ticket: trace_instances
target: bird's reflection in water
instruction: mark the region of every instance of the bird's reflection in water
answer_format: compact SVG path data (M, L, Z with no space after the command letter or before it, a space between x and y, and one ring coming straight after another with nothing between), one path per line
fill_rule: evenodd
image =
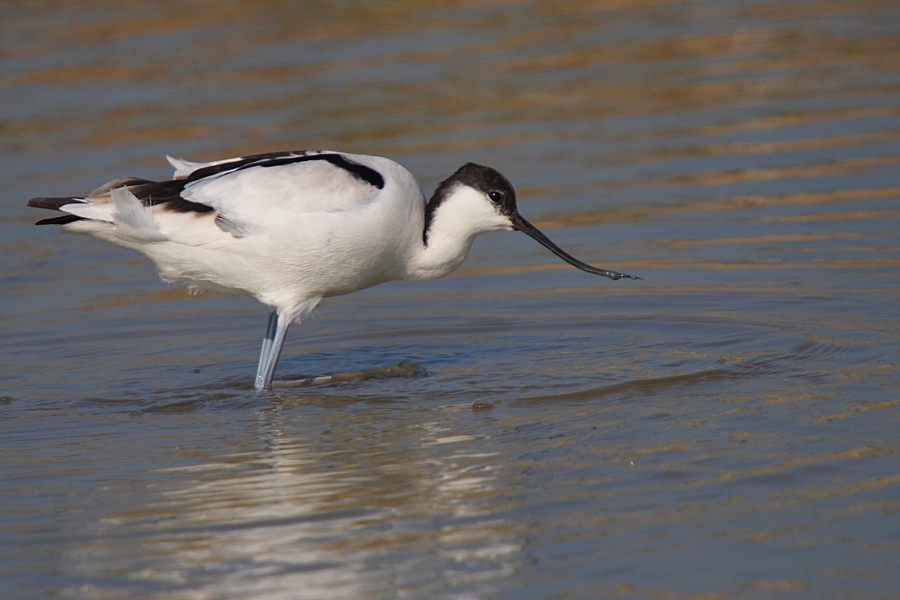
M146 531L139 571L121 563L134 580L204 597L303 598L369 598L400 593L421 594L463 593L476 598L492 590L495 583L514 573L521 558L521 537L501 514L512 495L498 475L499 454L490 451L490 439L452 432L427 419L397 427L379 409L316 415L319 437L300 437L294 430L310 431L310 422L297 426L307 415L286 409L286 404L261 413L261 430L268 446L265 450L227 455L218 460L175 470L184 486L163 493L169 518ZM114 535L106 543L116 544Z

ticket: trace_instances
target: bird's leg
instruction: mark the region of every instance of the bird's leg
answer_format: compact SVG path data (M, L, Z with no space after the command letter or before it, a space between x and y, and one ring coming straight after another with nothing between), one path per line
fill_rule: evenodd
M278 320L277 314L274 310L270 313L266 333L263 339L255 381L255 385L259 390L262 376L265 370L265 364L269 354L276 331Z
M256 391L263 391L270 388L274 377L274 373L280 356L290 322L289 320L280 320L277 313L273 311L270 315L266 333L262 343L261 350L255 382Z

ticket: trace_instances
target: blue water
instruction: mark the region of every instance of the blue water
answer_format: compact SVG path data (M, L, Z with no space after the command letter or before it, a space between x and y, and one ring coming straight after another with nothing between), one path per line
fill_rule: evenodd
M445 3L21 2L0 6L0 539L0 598L892 598L900 594L900 337L897 325L900 294L900 9L892 2ZM146 259L118 248L31 223L47 214L24 206L29 197L84 193L119 176L169 177L164 153L199 160L302 147L387 155L415 172L427 192L467 160L491 164L516 184L521 212L564 248L586 262L642 276L644 281L607 281L572 269L522 234L483 235L455 275L426 283L393 283L331 300L289 335L279 375L324 375L415 360L425 373L255 394L251 385L267 311L251 299L189 294L161 283Z

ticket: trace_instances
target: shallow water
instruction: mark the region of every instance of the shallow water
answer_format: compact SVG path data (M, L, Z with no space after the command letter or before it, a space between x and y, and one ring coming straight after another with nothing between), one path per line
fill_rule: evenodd
M8 2L0 6L0 530L0 597L151 598L900 598L900 338L897 321L900 293L900 7L894 2L545 2L413 3ZM607 281L573 270L522 234L483 235L458 273L435 282L390 284L327 302L310 321L292 330L278 373L322 375L414 360L427 374L253 394L251 383L266 311L250 299L188 294L164 286L141 256L31 222L46 215L23 205L31 197L76 194L124 174L166 178L165 153L197 160L300 147L388 155L413 170L428 191L466 160L487 163L503 171L518 187L521 212L579 259L644 277L644 281Z

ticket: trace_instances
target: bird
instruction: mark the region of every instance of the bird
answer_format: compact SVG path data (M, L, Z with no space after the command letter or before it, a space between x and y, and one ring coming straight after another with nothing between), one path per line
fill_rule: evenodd
M270 391L289 326L306 318L324 298L347 294L392 280L429 280L449 275L464 261L477 234L493 231L521 231L579 270L616 280L642 278L592 266L570 256L519 214L514 186L498 170L469 161L440 183L428 200L413 173L389 158L323 150L266 153L206 162L195 162L166 156L175 171L172 179L159 181L129 176L106 183L85 196L31 198L28 206L59 211L63 215L39 220L36 225L60 225L63 231L91 236L143 254L151 260L163 281L181 285L192 291L207 290L252 296L270 309L268 324L262 343L254 384L257 392Z

